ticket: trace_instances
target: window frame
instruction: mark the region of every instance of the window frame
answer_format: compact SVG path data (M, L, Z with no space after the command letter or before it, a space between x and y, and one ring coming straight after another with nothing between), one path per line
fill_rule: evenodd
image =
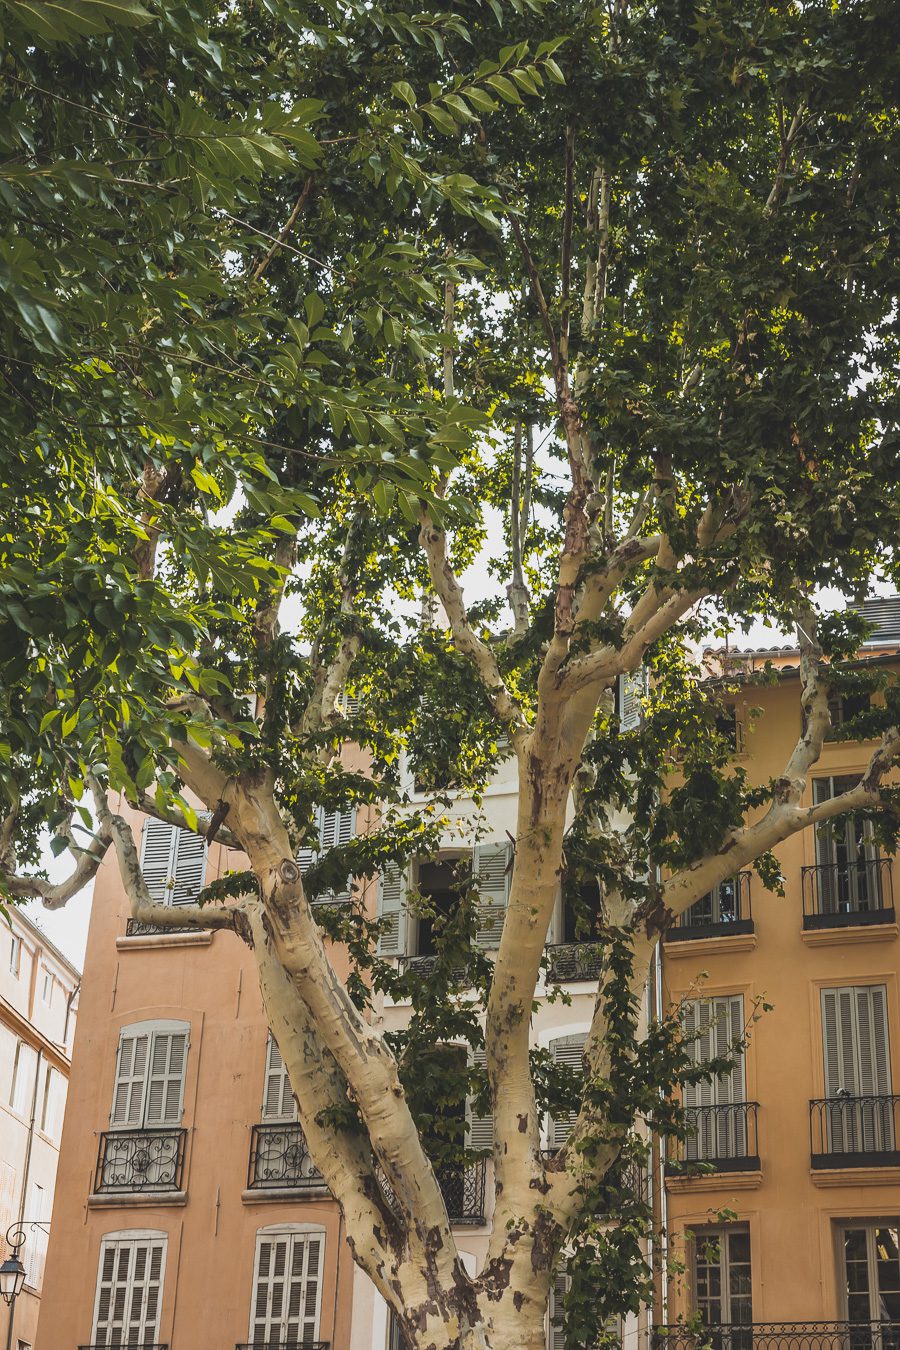
M319 1240L319 1267L316 1282L316 1308L314 1318L314 1342L321 1340L321 1327L324 1279L326 1267L327 1239L325 1226L320 1224L281 1222L257 1229L252 1263L249 1307L248 1340L251 1345L256 1344L260 1338L255 1331L255 1323L260 1320L256 1314L256 1304L258 1295L260 1256L263 1242L285 1237L289 1239L288 1258L285 1269L290 1269L295 1242L315 1237ZM282 1313L281 1323L284 1327L288 1319L286 1311ZM266 1333L267 1340L274 1340L276 1334L270 1331ZM278 1332L279 1340L286 1340L286 1332ZM305 1339L301 1336L298 1340L301 1345Z
M751 1226L747 1221L739 1221L735 1223L699 1226L691 1230L691 1294L692 1312L703 1319L698 1287L700 1244L719 1243L719 1258L718 1265L720 1281L719 1304L723 1311L727 1308L727 1316L722 1316L720 1321L713 1323L701 1322L705 1330L710 1330L718 1326L745 1327L750 1328L753 1324L753 1242ZM731 1305L733 1295L730 1286L730 1274L732 1270L732 1262L730 1250L730 1237L738 1234L747 1236L748 1254L750 1317L746 1322L735 1322ZM707 1263L710 1269L714 1269L712 1263Z
M129 1130L169 1130L181 1127L184 1116L188 1061L191 1045L192 1026L190 1022L170 1019L155 1019L134 1023L130 1023L120 1026L116 1052L109 1117L109 1130L115 1132ZM157 1037L180 1035L185 1035L184 1051L180 1082L178 1120L153 1122L148 1120L154 1046ZM143 1073L140 1118L139 1122L131 1121L126 1118L120 1121L115 1120L123 1044L127 1038L137 1039L142 1036L148 1036L146 1060ZM130 1075L135 1081L137 1075Z
M893 1228L897 1235L898 1245L900 1245L900 1214L892 1219L878 1218L846 1219L836 1225L838 1272L842 1317L850 1323L849 1295L846 1260L846 1235L853 1230L862 1230L866 1237L866 1260L869 1306L869 1322L880 1322L881 1314L877 1306L881 1293L879 1287L877 1254L875 1246L876 1232L883 1228ZM865 1321L861 1319L852 1319L854 1323L858 1320L865 1326Z
M11 941L9 964L9 971L13 978L17 980L21 978L21 965L23 945L21 935L16 933L10 933Z
M91 1343L95 1345L100 1344L99 1337L101 1333L98 1324L101 1297L104 1254L108 1247L136 1246L141 1243L153 1244L160 1243L162 1248L158 1281L159 1293L157 1315L155 1320L156 1332L153 1342L148 1342L145 1325L140 1336L143 1343L160 1343L163 1334L162 1327L168 1245L168 1233L162 1230L130 1229L101 1234L98 1257L92 1322ZM126 1290L133 1292L133 1263L130 1262ZM133 1301L129 1296L128 1303Z

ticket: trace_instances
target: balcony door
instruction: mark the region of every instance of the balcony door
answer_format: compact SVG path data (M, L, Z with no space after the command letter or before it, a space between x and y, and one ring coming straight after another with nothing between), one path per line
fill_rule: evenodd
M880 909L882 904L879 862L870 822L857 815L849 814L818 827L816 834L816 852L819 910L824 914L857 913ZM838 777L830 776L814 779L814 802L821 803L857 786L858 776Z
M752 1343L752 1281L750 1235L747 1227L736 1225L732 1227L696 1231L694 1252L695 1308L710 1334L708 1339L714 1350L750 1350Z
M143 1346L158 1343L166 1246L166 1236L162 1232L125 1232L106 1236L102 1242L99 1265L92 1340L94 1346Z
M738 1051L731 1071L709 1079L683 1085L683 1099L688 1125L693 1129L685 1144L685 1158L689 1161L711 1161L745 1157L748 1150L746 1114L742 1108L746 1101L744 1060L742 1051ZM684 1008L684 1028L686 1038L691 1041L690 1052L695 1064L701 1065L732 1054L744 1031L743 999L740 995L690 1001Z
M888 1322L894 1324L890 1345L896 1348L900 1335L895 1328L900 1327L900 1224L857 1224L844 1228L842 1236L843 1280L847 1318L854 1323ZM870 1335L863 1337L853 1333L850 1345L862 1347L874 1343ZM887 1343L880 1332L878 1338L883 1346Z
M821 990L826 1104L826 1134L829 1153L886 1152L894 1148L888 1037L886 988L882 985L840 987Z
M258 1234L254 1279L253 1310L250 1327L250 1343L279 1345L286 1344L297 1345L318 1340L324 1243L324 1233L320 1231L291 1230L286 1226L282 1229L263 1230Z
M100 1166L99 1188L104 1191L132 1192L176 1189L182 1153L181 1132L185 1076L190 1029L187 1023L161 1021L126 1025L120 1033L110 1123Z

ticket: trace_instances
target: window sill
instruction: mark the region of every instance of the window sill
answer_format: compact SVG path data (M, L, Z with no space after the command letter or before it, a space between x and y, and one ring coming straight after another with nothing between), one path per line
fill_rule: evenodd
M760 1170L733 1171L699 1175L694 1177L679 1177L667 1175L665 1179L666 1192L677 1194L701 1192L747 1190L760 1188L764 1173Z
M305 1187L277 1187L244 1189L241 1193L242 1202L246 1205L259 1205L274 1202L284 1202L301 1203L305 1201L333 1200L331 1193L324 1184Z
M116 1209L151 1208L183 1206L187 1203L187 1191L161 1191L157 1192L111 1193L90 1193L87 1202L89 1209Z
M133 935L120 935L116 937L116 950L169 949L173 947L201 945L208 945L212 942L213 934L211 930L203 931L199 930L195 932L180 932Z
M691 956L740 953L755 950L757 943L757 937L755 932L750 933L728 934L664 942L665 959L669 960Z
M897 938L900 927L896 921L886 923L815 929L801 929L801 936L804 943L811 946L838 946L870 942L891 942Z
M812 1184L820 1188L849 1187L855 1188L866 1186L893 1184L900 1185L900 1166L866 1167L811 1168L809 1173Z

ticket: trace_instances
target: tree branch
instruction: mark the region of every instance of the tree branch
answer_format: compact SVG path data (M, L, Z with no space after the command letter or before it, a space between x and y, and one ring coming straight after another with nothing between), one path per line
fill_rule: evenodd
M40 899L46 909L55 910L63 907L95 876L112 840L112 836L102 829L84 850L72 849L76 856L76 865L70 876L60 883L52 883L41 878L18 875L4 867L0 868L0 883L14 897L24 899Z

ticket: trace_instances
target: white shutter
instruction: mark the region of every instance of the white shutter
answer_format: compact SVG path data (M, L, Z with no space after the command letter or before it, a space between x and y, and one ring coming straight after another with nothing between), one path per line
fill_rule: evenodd
M176 832L176 844L174 874L171 903L175 905L195 903L204 883L207 857L207 847L205 839L189 830L179 828Z
M498 948L505 918L510 885L510 844L499 844L477 845L474 851L474 882L479 894L478 911L478 929L476 935L476 945L484 950Z
M133 1034L123 1030L119 1041L113 1102L110 1120L111 1126L126 1127L138 1127L143 1124L144 1104L150 1043L150 1034L146 1032Z
M187 1048L187 1032L161 1032L153 1032L151 1047L146 1103L145 1122L147 1126L159 1125L172 1126L180 1124L182 1113L182 1104Z
M490 1111L485 1115L477 1115L472 1112L471 1101L467 1101L467 1112L469 1123L468 1146L473 1149L493 1151L493 1116ZM473 1052L472 1061L475 1066L484 1069L486 1062L486 1053L484 1047L478 1047Z
M356 808L352 807L344 810L321 811L319 821L319 841L322 852L338 847L345 847L355 835L356 817ZM319 902L330 904L341 903L350 899L350 877L348 876L346 884L339 892L328 892L319 897Z
M149 817L144 823L141 850L141 867L145 883L153 901L160 904L170 904L175 872L176 840L176 826Z
M276 1041L270 1032L268 1036L262 1118L263 1122L286 1121L297 1121L297 1105L292 1093L290 1082L285 1065Z
M587 1033L578 1033L559 1038L550 1043L551 1054L555 1063L567 1066L582 1078L584 1074L583 1051L587 1037ZM549 1146L555 1150L563 1147L577 1118L577 1110L558 1117L550 1117L549 1126Z
M258 1236L250 1336L252 1341L279 1343L286 1341L293 1343L317 1340L321 1289L321 1276L324 1235L315 1233L285 1233Z
M644 674L642 670L636 672L620 675L618 685L618 701L620 730L624 732L632 730L641 723L641 702L645 692Z
M406 950L406 874L393 863L386 863L379 884L379 917L386 925L379 940L379 954L383 956L395 956L404 954Z
M166 1238L152 1238L104 1240L101 1248L92 1342L99 1345L140 1345L158 1342Z
M565 1296L568 1290L569 1280L564 1262L558 1268L554 1276L550 1294L548 1314L548 1350L565 1350L565 1338L563 1326Z

